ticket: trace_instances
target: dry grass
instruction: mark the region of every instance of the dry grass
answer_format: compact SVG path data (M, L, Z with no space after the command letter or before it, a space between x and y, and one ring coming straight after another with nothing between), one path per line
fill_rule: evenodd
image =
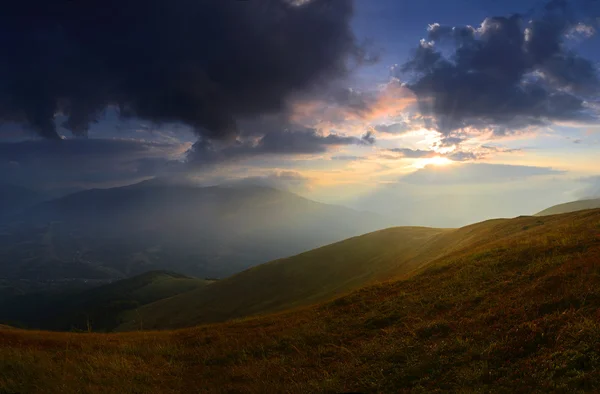
M589 211L547 218L521 218L508 221L493 221L473 232L469 249L457 248L447 255L432 262L410 278L368 287L325 304L275 315L174 331L115 334L75 334L9 330L0 332L0 393L98 393L241 392L254 393L277 392L461 392L468 393L507 392L599 392L600 385L600 211Z
M125 322L117 331L139 330L140 325L147 329L173 329L196 326L200 324L220 322L252 315L278 312L330 300L372 283L410 272L426 261L431 260L431 253L441 253L442 249L437 241L440 235L456 231L417 227L398 227L366 234L316 249L291 257L277 260L251 268L238 274L205 287L146 305L124 315Z

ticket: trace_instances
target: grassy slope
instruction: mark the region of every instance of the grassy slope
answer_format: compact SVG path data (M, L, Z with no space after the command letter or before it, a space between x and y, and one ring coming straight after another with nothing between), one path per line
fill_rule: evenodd
M42 293L30 294L9 299L7 303L0 304L0 317L21 323L28 327L64 330L75 328L80 329L88 329L88 322L93 330L100 331L112 329L121 322L121 315L124 311L162 299L167 298L203 287L212 282L188 277L179 274L162 271L153 271L144 274L87 290L60 292L53 294Z
M450 230L413 227L404 227L385 230L353 238L292 257L278 260L252 268L204 288L150 304L128 313L129 321L120 327L121 331L136 329L142 326L146 329L190 327L201 323L222 321L254 314L279 311L333 298L374 281L382 280L411 271L424 262L424 251L440 251L427 247L440 236Z
M146 305L123 316L126 322L117 329L123 331L145 329L183 328L205 323L219 322L252 315L276 312L332 299L369 284L409 274L417 268L439 257L455 250L488 242L498 235L494 224L498 220L492 220L458 229L445 230L417 227L400 227L380 231L353 238L292 257L275 261L255 267L205 288Z
M0 392L74 393L273 392L450 392L599 392L600 383L600 211L586 211L559 216L494 221L464 229L468 248L458 247L406 279L367 287L331 302L293 312L175 331L110 334L76 334L10 330L0 334Z
M537 216L546 216L551 215L568 213L582 210L595 209L600 208L600 199L593 199L589 200L584 200L571 202L554 206L540 212L535 215Z

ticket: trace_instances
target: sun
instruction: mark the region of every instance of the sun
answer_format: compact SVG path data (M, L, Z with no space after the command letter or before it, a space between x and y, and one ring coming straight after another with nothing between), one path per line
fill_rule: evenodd
M452 164L453 162L449 159L444 157L438 156L433 157L420 159L419 159L416 165L419 168L423 168L430 165L437 166L447 166Z

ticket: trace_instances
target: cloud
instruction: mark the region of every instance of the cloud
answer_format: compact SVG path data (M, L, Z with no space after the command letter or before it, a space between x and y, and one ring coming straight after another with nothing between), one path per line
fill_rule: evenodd
M286 191L302 191L310 186L311 179L296 171L276 171L267 175L250 177L228 181L224 183L239 186L248 186L248 185L269 187Z
M235 144L220 145L209 140L203 139L194 144L187 156L188 165L197 166L251 158L266 155L302 155L324 153L331 147L349 145L368 146L376 143L374 138L369 132L361 137L347 136L334 134L322 135L314 129L305 129L297 131L291 131L269 132L257 139L238 140Z
M335 156L331 157L331 160L340 161L359 161L364 159L364 157L363 156L347 155L338 155L340 156Z
M406 122L399 123L395 123L387 125L383 124L378 125L374 126L374 130L381 133L394 134L398 135L400 134L404 134L412 130L412 128L410 124Z
M550 175L563 175L565 172L546 167L525 166L478 163L472 163L443 167L428 166L415 172L401 178L400 181L404 183L422 185L452 185L505 182L539 176Z
M429 158L434 157L438 155L438 153L432 150L408 149L410 148L396 148L388 150L397 154L398 156L395 158L407 158L411 159L422 158Z
M153 122L180 122L191 126L205 138L226 139L236 135L238 122L247 117L282 111L289 96L346 75L351 62L362 62L366 56L364 49L357 46L350 24L353 8L351 0L315 0L296 3L285 0L226 1L222 0L189 1L185 0L120 0L59 1L28 0L4 4L0 19L2 28L0 73L0 108L0 120L23 123L34 129L43 137L59 139L54 120L58 112L67 116L64 126L77 135L85 135L89 126L110 106L118 107L122 116L134 116Z
M421 41L410 60L402 67L395 70L398 77L413 77L406 86L417 95L421 112L434 118L439 132L449 136L453 131L468 127L481 127L498 128L500 134L505 134L514 129L545 124L554 121L568 121L587 122L598 119L595 113L589 107L585 101L600 93L600 86L596 66L590 61L570 51L563 43L567 33L578 29L579 24L572 19L569 4L565 1L552 1L539 17L526 22L519 16L487 18L478 29L467 26L449 27L436 24L430 26L427 39ZM443 55L445 47L450 47L452 53L448 56Z
M79 187L84 188L107 186L130 183L159 174L170 166L172 160L180 156L185 152L187 145L159 143L132 140L84 139L70 139L61 141L43 140L34 140L11 143L0 143L0 183L10 183L22 185L37 189L50 189Z
M355 89L337 89L333 91L326 91L322 94L296 98L291 104L289 120L294 123L308 127L317 127L321 125L348 125L357 124L364 129L365 122L373 121L383 117L396 117L406 112L407 108L413 107L416 102L415 96L412 92L397 81L393 81L371 90L362 91Z
M476 154L477 153L466 151L457 151L445 155L447 158L453 161L462 162L469 161L473 161L477 160L481 158L481 156Z
M482 145L480 148L485 151L493 152L498 153L514 153L523 152L524 149L520 148L508 148L495 146L487 145Z
M464 137L455 137L445 136L447 137L443 137L437 145L440 147L450 147L454 146L459 145L464 141L467 139Z
M488 158L491 153L512 153L521 152L521 149L510 149L484 145L477 147L462 148L462 147L455 148L463 140L458 138L457 141L435 143L433 147L455 147L454 149L447 151L427 150L403 148L388 149L387 152L391 152L395 155L383 155L388 159L418 159L438 157L442 157L457 162L468 162L482 160Z
M359 145L371 145L375 144L376 140L376 139L372 132L370 131L369 131L362 136L361 137Z
M566 33L566 37L570 39L574 39L576 40L584 38L589 38L595 35L596 30L593 26L585 24L580 22L569 28Z

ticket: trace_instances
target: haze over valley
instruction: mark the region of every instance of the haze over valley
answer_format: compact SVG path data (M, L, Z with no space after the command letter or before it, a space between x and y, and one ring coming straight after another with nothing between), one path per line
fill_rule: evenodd
M152 270L167 269L199 277L223 278L251 266L277 258L290 256L316 247L389 226L390 222L375 214L314 202L290 193L262 186L238 185L203 187L149 181L122 188L84 191L34 205L5 219L0 240L0 276L11 279L48 280L73 279L118 279Z

